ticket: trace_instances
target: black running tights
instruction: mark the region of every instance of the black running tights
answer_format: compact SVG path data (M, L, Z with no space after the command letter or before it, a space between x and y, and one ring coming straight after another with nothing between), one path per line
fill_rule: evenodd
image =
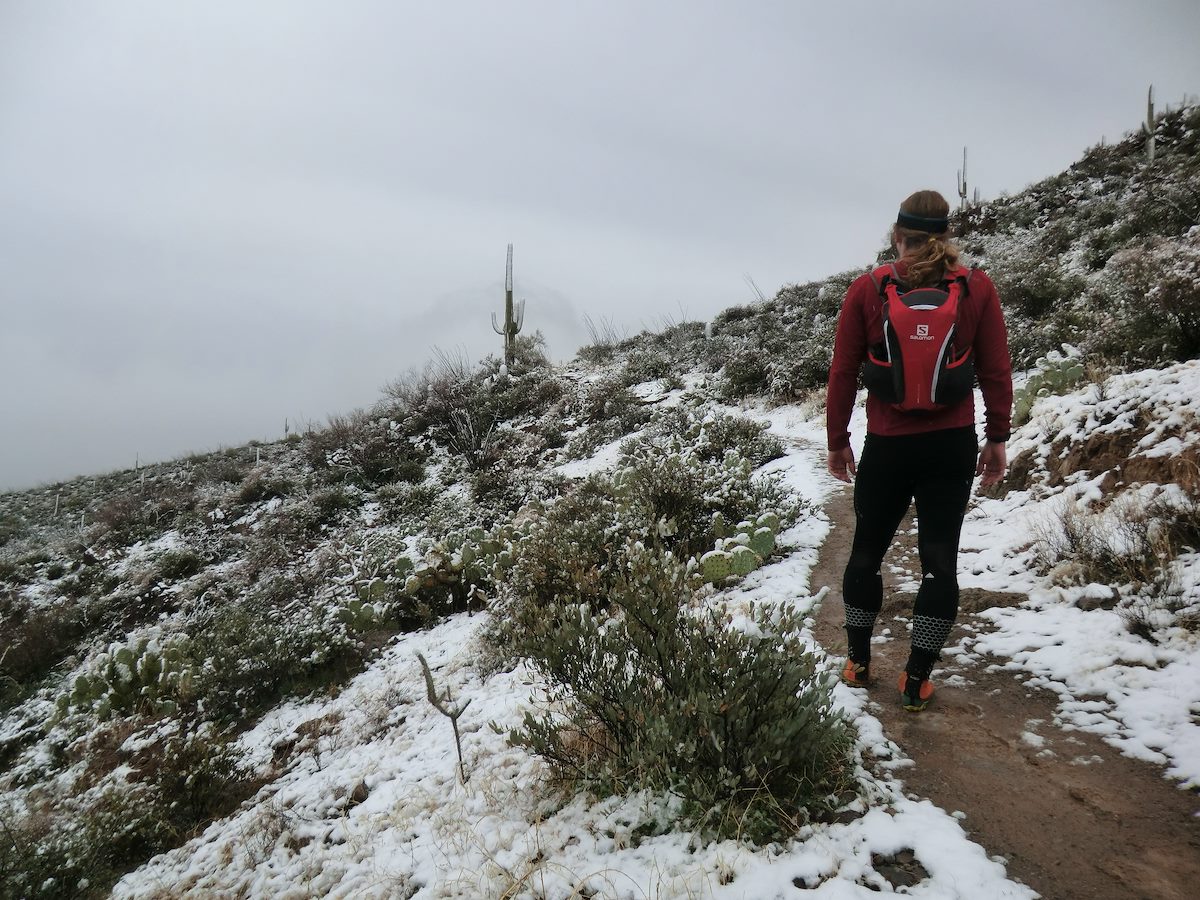
M868 664L870 657L870 639L883 599L881 564L899 525L915 499L922 577L913 612L912 651L907 669L911 677L926 678L948 638L958 610L957 556L961 528L972 486L977 454L977 440L973 426L904 436L867 435L854 486L856 525L853 544L843 581L846 626L852 660Z

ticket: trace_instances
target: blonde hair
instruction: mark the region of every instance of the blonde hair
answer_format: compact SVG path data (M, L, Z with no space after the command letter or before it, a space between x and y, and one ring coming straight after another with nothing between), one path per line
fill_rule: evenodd
M935 233L894 225L902 258L907 264L905 282L909 288L925 287L938 284L945 278L947 273L958 267L960 249L949 240L949 230ZM932 219L946 219L950 212L949 204L939 192L931 190L921 190L912 194L901 203L899 211L910 215Z

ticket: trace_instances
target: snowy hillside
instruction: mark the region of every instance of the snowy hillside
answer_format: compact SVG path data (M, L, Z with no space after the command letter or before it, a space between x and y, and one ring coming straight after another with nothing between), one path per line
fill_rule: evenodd
M996 854L969 838L960 812L912 795L903 782L911 761L885 731L871 696L837 684L838 650L813 639L815 617L839 586L812 582L838 484L825 473L822 385L838 306L854 273L843 273L717 317L585 348L569 367L549 366L535 339L521 338L511 374L448 357L394 382L377 405L300 436L0 497L0 895L38 897L784 897L856 897L897 890L924 897L1035 897ZM1200 187L1197 109L1162 117L1157 160L1141 162L1138 138L1095 150L1066 174L963 215L964 245L1000 284L1021 369L1008 478L973 501L962 538L961 586L1029 597L962 621L944 658L1009 674L1055 694L1055 727L1092 732L1186 790L1200 788Z

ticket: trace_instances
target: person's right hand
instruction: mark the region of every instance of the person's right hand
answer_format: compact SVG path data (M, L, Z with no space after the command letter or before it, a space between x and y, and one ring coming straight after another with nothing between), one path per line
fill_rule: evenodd
M840 450L830 451L828 455L828 470L832 476L846 483L851 483L856 474L856 465L853 451L849 446Z

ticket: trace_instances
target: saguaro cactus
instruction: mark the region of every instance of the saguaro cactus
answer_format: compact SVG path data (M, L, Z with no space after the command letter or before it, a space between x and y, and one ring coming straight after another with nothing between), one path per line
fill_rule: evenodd
M1153 163L1155 156L1155 116L1153 90L1153 85L1151 84L1148 91L1147 108L1147 117L1143 127L1146 137L1146 157L1148 163Z
M962 168L957 175L957 187L960 198L960 210L965 210L967 206L968 187L967 184L967 147L963 148L963 164Z
M524 318L525 302L523 298L514 308L513 293L513 245L509 244L507 250L506 280L505 293L505 319L503 329L497 322L495 313L492 314L493 329L504 338L504 364L506 368L512 365L513 357L513 346L516 335L520 333Z

